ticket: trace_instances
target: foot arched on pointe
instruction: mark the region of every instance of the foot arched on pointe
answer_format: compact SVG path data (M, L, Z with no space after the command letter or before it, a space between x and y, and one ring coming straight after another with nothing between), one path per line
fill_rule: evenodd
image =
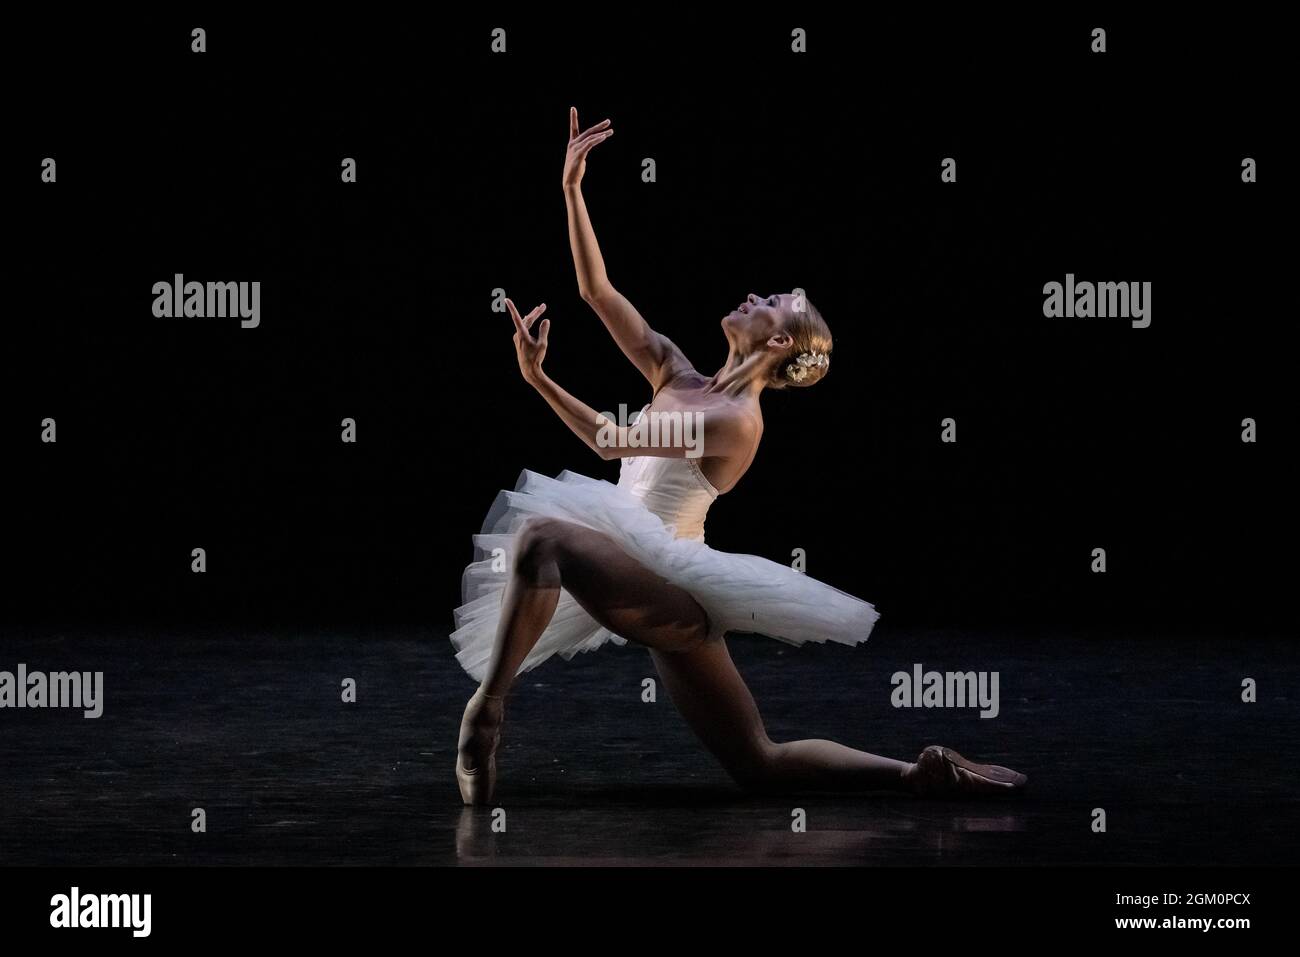
M504 710L504 696L487 695L480 687L466 705L459 734L456 767L456 777L464 805L485 805L491 801L496 784L496 765L495 754L500 738L500 731Z
M1005 767L973 762L948 747L933 745L925 748L905 777L914 794L929 797L951 797L1005 795L1017 793L1024 789L1028 780L1026 775Z

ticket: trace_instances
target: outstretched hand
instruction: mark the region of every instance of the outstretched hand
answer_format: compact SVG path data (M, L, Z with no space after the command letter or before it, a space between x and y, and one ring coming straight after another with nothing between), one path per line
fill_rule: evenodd
M546 354L550 320L546 319L541 321L535 338L530 331L534 323L546 309L545 303L539 305L522 318L511 299L506 297L505 301L516 329L513 339L521 372L524 379L530 383L536 382L541 376L542 363Z
M586 158L588 152L613 134L610 120L606 119L583 132L579 133L577 107L570 107L569 140L563 172L563 184L565 188L575 187L579 185L585 172Z

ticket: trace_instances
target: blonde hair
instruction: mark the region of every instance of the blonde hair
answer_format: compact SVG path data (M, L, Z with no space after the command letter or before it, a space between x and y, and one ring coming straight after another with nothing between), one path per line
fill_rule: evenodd
M793 343L787 355L775 367L769 385L774 388L794 387L799 388L810 386L821 380L828 372L833 343L829 328L815 306L805 296L802 311L791 310L787 315L784 331L791 336Z

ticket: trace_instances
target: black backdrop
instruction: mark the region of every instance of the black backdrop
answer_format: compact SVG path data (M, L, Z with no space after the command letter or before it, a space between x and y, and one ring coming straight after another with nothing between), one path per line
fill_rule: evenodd
M710 544L782 560L804 547L810 573L878 604L885 625L966 624L1261 632L1289 627L1293 424L1291 313L1281 252L1281 60L1221 23L1140 24L1112 18L905 21L824 15L617 16L607 12L416 22L270 24L214 18L21 25L10 37L43 71L9 69L14 105L5 157L11 239L0 426L6 489L1 620L68 623L413 623L446 629L473 533L493 497L525 468L616 476L580 444L517 377L508 318L489 309L497 286L523 306L550 304L552 376L599 409L644 403L648 390L576 295L559 181L571 103L586 125L610 116L618 133L592 155L584 189L612 280L705 371L726 354L717 321L746 294L805 288L836 334L834 370L817 389L765 398L766 436L752 471L709 515ZM1041 286L1068 273L1095 281L1152 281L1153 325L1044 319ZM153 318L151 285L179 272L192 279L262 281L262 324ZM809 29L810 54L788 53L791 26ZM1110 51L1090 54L1089 30L1108 27ZM489 30L507 27L508 54L489 53ZM189 53L192 26L208 29L208 53ZM1260 183L1240 182L1241 157L1259 161ZM358 184L338 182L342 157L358 160ZM958 444L939 443L942 417L958 420ZM43 156L57 158L58 184L38 181ZM192 547L207 548L209 573L189 572ZM358 420L358 444L338 441L343 416ZM1092 548L1107 548L1108 574L1090 573ZM39 442L43 417L58 420L57 445ZM1258 420L1260 443L1240 442L1240 421ZM940 183L939 162L957 158L958 183ZM640 181L645 156L657 160L658 182Z

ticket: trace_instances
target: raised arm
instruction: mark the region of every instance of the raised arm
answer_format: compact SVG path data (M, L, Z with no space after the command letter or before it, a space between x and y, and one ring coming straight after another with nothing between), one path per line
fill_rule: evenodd
M608 119L580 133L576 108L571 108L569 142L563 176L570 243L581 297L592 307L624 353L656 390L676 374L689 366L681 352L669 339L651 329L637 309L610 283L581 190L587 155L592 148L614 134Z
M628 427L622 427L563 389L543 372L542 365L548 345L550 319L542 319L535 337L530 330L546 308L544 303L522 317L508 297L506 303L515 325L514 340L521 373L526 381L537 390L566 425L604 460L643 455L678 458L706 456L723 457L746 453L753 443L752 420L725 412L703 414L701 434L692 450L683 445L640 446L631 444Z

